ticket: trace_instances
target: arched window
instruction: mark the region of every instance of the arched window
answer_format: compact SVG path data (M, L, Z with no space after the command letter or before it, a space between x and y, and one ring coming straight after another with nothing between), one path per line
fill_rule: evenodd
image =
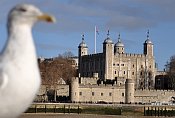
M140 73L141 77L143 73L141 71Z

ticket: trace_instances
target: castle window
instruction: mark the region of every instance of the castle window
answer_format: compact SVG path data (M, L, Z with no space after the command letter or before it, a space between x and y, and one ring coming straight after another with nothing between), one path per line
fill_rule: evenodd
M151 83L150 81L148 86L152 85L151 84Z
M152 74L150 71L148 74L149 78Z
M112 65L115 66L115 63Z
M101 96L103 96L103 93L101 93Z
M141 77L142 76L142 72L140 72Z
M143 65L141 65L141 68L143 68Z
M116 70L115 73L116 75Z
M124 93L122 93L122 96L124 96Z
M94 94L96 93L92 92L92 96L96 95Z
M82 92L79 92L80 97L82 94Z
M135 67L134 63L133 65L133 69Z
M116 65L119 66L119 64Z
M132 72L132 75L134 75L134 72Z
M148 67L151 68L151 65Z
M125 70L123 73L125 74Z
M124 66L124 64L121 64L121 66Z
M109 96L112 96L112 93L110 91Z

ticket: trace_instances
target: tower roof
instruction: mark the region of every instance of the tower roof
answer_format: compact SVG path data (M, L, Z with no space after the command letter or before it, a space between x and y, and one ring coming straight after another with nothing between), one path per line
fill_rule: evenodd
M84 40L84 33L82 36L82 41L79 45L79 47L83 47L87 48L87 45Z
M109 35L109 31L108 29L107 37L104 41L104 43L113 43L112 39L109 37L110 33Z
M149 29L147 32L147 38L145 42L147 44L152 44L152 42L149 37Z
M115 45L115 47L124 47L124 45L121 41L120 36L120 32L118 36L118 41Z
M152 44L152 41L149 39L148 38L145 42L145 43L150 44Z

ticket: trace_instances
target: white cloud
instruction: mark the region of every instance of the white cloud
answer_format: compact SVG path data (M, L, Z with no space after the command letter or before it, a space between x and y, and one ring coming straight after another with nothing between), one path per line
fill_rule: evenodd
M68 31L79 32L83 30L85 31L89 31L95 25L99 25L102 27L110 27L114 29L121 28L121 29L136 30L142 28L153 27L163 22L174 22L175 18L175 0L73 0L75 1L69 0L60 1L54 0L50 1L46 0L26 0L27 3L31 3L34 4L42 9L55 15L58 20L58 22L55 26L55 30L56 29L63 31ZM22 0L18 0L10 1L2 0L0 6L1 9L0 14L0 22L4 23L6 15L10 8L16 4L23 2Z

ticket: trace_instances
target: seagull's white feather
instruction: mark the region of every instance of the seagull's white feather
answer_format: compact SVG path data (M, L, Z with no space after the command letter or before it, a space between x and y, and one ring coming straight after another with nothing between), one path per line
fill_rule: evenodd
M0 91L3 91L4 88L6 88L6 86L8 83L8 75L7 74L0 71Z
M35 48L33 40L31 31L32 27L38 20L53 21L51 17L47 15L44 15L39 9L32 5L24 4L22 5L18 5L11 10L8 16L8 20L7 24L8 30L8 39L0 57L0 118L13 118L18 117L21 113L25 111L32 102L39 88L40 84L40 77L39 70L37 62L37 57L35 52Z

